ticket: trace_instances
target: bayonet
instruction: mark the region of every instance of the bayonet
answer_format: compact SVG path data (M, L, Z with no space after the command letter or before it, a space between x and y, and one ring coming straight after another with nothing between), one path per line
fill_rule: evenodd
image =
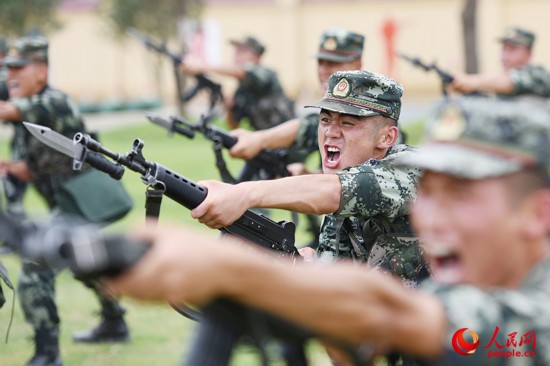
M124 173L124 168L110 162L100 154L90 150L85 146L53 130L48 127L28 122L23 122L24 125L31 134L41 142L53 149L61 153L73 158L73 170L81 170L84 162L88 163L92 166L108 174L115 179L120 180Z
M31 134L41 142L57 151L62 153L79 161L82 161L84 150L84 146L74 143L73 140L53 130L48 127L28 122L23 122L24 125Z
M184 135L190 138L194 138L195 132L185 124L187 128L183 128L179 126L180 122L178 120L172 119L169 121L161 117L157 114L149 112L145 113L145 114L148 119L152 122L166 129L171 133L176 132Z

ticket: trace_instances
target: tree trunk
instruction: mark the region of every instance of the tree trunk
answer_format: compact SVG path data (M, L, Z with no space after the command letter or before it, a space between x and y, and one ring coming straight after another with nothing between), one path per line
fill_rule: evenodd
M465 68L467 73L477 73L478 71L477 37L476 14L477 4L477 0L465 0L462 16L462 21L464 42Z

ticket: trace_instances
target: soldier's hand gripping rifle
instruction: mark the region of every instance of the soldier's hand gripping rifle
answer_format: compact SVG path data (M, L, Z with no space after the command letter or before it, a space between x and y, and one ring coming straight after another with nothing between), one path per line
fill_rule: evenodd
M202 74L195 75L196 81L196 85L192 88L183 93L182 90L179 67L183 58L169 51L165 44L155 41L150 37L138 31L134 28L128 28L127 33L131 36L142 42L147 48L167 57L172 61L178 92L179 99L185 102L189 101L199 92L204 89L208 91L210 96L210 109L213 109L217 103L223 100L223 97L220 84L216 83Z
M427 72L432 71L436 72L441 81L442 87L442 94L447 97L447 86L454 81L454 77L449 73L443 70L437 66L435 62L429 64L424 62L417 57L411 57L401 53L397 56L409 62L413 65L422 69Z
M203 115L198 123L193 124L178 116L172 116L167 120L154 113L146 113L146 117L152 122L166 129L171 133L177 133L185 136L189 138L194 138L196 132L200 133L210 140L214 142L214 150L216 158L216 163L223 181L229 183L235 183L251 180L254 175L260 172L264 175L264 179L273 179L279 177L285 177L291 175L287 169L288 161L288 154L286 150L281 149L267 150L263 150L253 158L246 161L245 166L237 178L234 178L227 169L223 156L221 152L222 148L229 149L236 144L238 139L227 132L210 124L211 115Z

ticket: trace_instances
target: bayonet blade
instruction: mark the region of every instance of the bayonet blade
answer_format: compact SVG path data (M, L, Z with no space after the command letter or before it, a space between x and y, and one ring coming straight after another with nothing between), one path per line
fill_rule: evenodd
M168 130L168 131L172 131L174 126L175 125L171 122L161 117L157 114L149 112L144 113L148 119L152 122Z
M47 127L27 122L23 122L24 125L31 134L41 142L57 151L80 161L83 155L84 147L79 144L75 144L73 140Z

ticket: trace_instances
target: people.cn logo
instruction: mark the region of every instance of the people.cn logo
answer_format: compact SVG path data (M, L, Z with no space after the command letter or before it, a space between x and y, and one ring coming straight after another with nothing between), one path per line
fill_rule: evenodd
M452 344L453 348L457 353L461 355L468 356L474 353L479 345L480 341L479 340L479 336L473 331L467 329L469 328L462 328L455 332L452 338ZM471 341L465 340L465 333L468 333L470 335Z

